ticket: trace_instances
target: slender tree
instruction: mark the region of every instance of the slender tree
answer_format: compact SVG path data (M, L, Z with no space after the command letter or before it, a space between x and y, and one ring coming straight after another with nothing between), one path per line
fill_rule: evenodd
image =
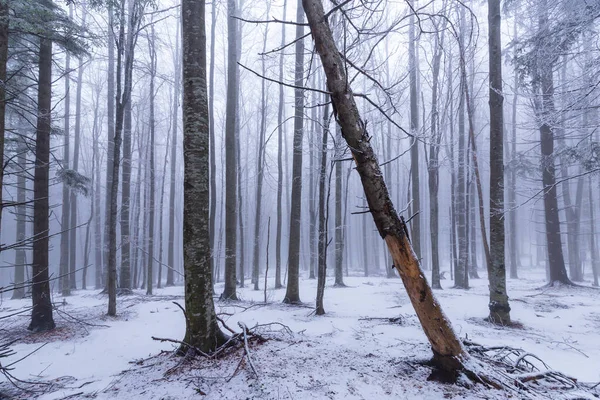
M40 39L38 60L39 64L37 118L35 153L35 167L33 191L34 196L33 234L35 239L33 246L32 279L32 301L33 305L30 323L28 329L34 332L41 332L51 330L55 328L53 317L49 279L49 185L51 114L52 110L51 98L52 82L52 40L44 37ZM44 4L52 5L52 1L44 0Z
M304 12L302 2L298 1L296 17L295 70L295 106L293 152L292 181L289 237L288 256L288 283L283 303L300 303L299 284L300 238L300 231L302 208L302 144L304 133L304 90L302 89L304 73L304 43L303 39L304 33Z

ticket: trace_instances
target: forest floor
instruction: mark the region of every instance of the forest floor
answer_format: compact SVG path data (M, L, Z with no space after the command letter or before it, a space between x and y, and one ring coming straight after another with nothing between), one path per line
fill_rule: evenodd
M247 287L238 291L242 301L227 303L216 301L217 309L229 327L239 330L238 320L251 328L258 324L281 323L258 327L263 336L272 338L264 343L251 342L250 353L259 377L254 374L241 349L216 360L201 358L191 361L172 355L177 344L155 341L152 337L182 340L185 328L184 316L173 300L183 305L183 286L157 289L154 296L146 296L142 290L118 299L118 318L105 317L107 298L96 291L78 291L67 299L55 294L57 330L36 336L27 331L29 300L16 301L3 299L0 305L0 331L3 340L18 340L12 347L16 353L4 365L36 351L14 366L13 376L26 381L41 381L47 383L28 387L34 392L18 392L0 376L0 398L76 399L81 398L114 399L370 399L501 399L509 397L506 393L477 386L470 388L427 381L430 370L421 363L430 357L430 349L400 280L375 277L351 277L345 279L347 288L326 287L325 296L326 316L315 316L312 309L316 288L315 280L301 280L301 298L306 302L304 307L283 305L284 289L267 291L268 303L263 305L264 293ZM508 280L513 319L521 324L519 328L497 327L484 322L487 309L487 279L472 280L470 290L451 289L451 281L442 280L443 289L435 292L460 337L485 345L521 348L540 357L552 368L584 382L600 381L600 290L589 288L543 288L545 277L543 270L522 272L523 280ZM24 313L8 318L1 318L19 311ZM216 284L216 292L222 291L222 285Z

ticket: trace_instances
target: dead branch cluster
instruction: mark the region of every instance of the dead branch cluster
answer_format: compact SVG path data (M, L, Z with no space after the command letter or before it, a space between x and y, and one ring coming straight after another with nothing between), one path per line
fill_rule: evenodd
M552 369L538 356L520 349L507 346L495 346L489 347L466 341L465 343L470 355L481 362L489 372L484 371L480 375L484 384L493 380L495 388L517 393L520 398L546 398L551 392L553 396L564 395L568 397L585 393L594 393L595 386L579 382L574 378Z

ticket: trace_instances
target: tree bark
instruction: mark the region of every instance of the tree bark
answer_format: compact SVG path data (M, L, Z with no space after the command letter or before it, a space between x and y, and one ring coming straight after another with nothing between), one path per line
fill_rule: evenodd
M155 215L155 192L156 194L155 181L156 177L155 170L155 81L157 58L155 47L155 32L154 25L152 25L149 40L150 66L150 100L149 104L150 110L149 114L150 142L150 169L149 208L148 212L149 216L149 246L147 286L146 295L152 295L153 291L154 273L153 275L154 263Z
M209 225L209 189L210 185L209 172L209 119L206 72L205 2L201 0L182 0L183 66L183 110L184 152L184 216L183 220L186 327L184 342L188 345L181 345L179 354L187 354L190 350L189 345L208 353L215 350L228 339L220 329L217 322L212 295L212 270Z
M178 115L180 97L181 73L180 46L179 38L180 36L180 18L178 18L177 25L177 32L175 48L174 67L175 72L173 88L172 129L172 134L170 150L171 154L170 159L170 185L169 208L169 226L168 249L168 266L166 280L166 286L170 286L174 285L175 254L175 213L177 158L178 129L179 113ZM215 207L212 196L216 196L216 184L213 189L212 183L215 172L214 161L214 130L213 113L211 110L210 115L210 125L211 129L210 138L211 180L211 209ZM211 246L211 254L213 254L214 240L214 217L211 210L211 217L210 234L212 239ZM211 76L214 76L212 71L214 68L214 46L211 42ZM210 105L212 108L212 100L213 94L209 93ZM213 22L212 40L214 43L214 24ZM211 82L211 92L214 81L214 78ZM213 12L214 14L215 3L213 1Z
M410 105L411 135L412 133L410 154L411 162L411 185L412 199L411 208L412 212L411 219L411 234L413 247L418 258L422 256L421 247L421 234L420 223L421 219L419 161L419 146L418 141L419 133L418 87L417 80L418 72L419 68L416 61L415 36L415 31L414 13L411 13L409 23L409 65ZM410 0L412 4L416 0Z
M3 84L0 87L0 231L3 206L2 193L3 193L4 161L5 139L6 111L6 89L5 84L7 76L8 48L9 46L9 0L0 0L0 80Z
M70 244L70 231L73 225L70 222L70 198L69 194L70 190L67 181L63 181L62 190L61 224L60 245L60 266L59 270L60 280L60 288L63 296L69 296L71 293L69 268ZM64 123L63 128L64 132L62 169L67 171L70 167L70 84L71 57L68 51L65 57L65 96L64 103L65 107L64 112Z
M27 207L25 203L26 201L27 181L25 176L27 168L27 154L28 148L23 138L19 138L17 148L18 155L17 160L19 168L19 172L17 175L17 205L15 209L16 217L16 243L25 241L26 237ZM26 250L23 245L15 249L15 268L14 287L12 299L21 299L25 297L25 281L26 257ZM24 118L19 117L19 123L25 123Z
M535 72L542 98L538 112L542 161L542 176L545 220L549 276L549 286L556 283L571 284L566 272L564 260L560 230L560 224L556 184L556 177L554 159L554 133L551 125L556 113L554 102L553 64L554 55L546 54L549 50L546 44L540 43L538 51L538 66ZM541 0L539 4L538 34L543 37L548 28L548 17L547 0Z
M284 89L283 85L279 85L279 95L278 122L277 130L278 134L278 145L277 166L278 170L277 193L277 213L276 236L276 260L275 283L275 290L283 287L281 279L281 264L282 252L281 248L282 228L282 222L283 218L282 211L282 202L283 182L284 180L282 155L285 150L283 147L283 137L285 133L285 127L284 122L285 118L284 111ZM284 52L280 52L279 69L279 80L283 82L284 70ZM281 46L285 46L285 41L286 25L282 25ZM283 20L286 21L287 7L287 0L284 0L283 9Z
M32 308L31 321L27 329L35 332L41 332L55 329L55 323L53 319L49 279L49 175L51 120L52 106L51 102L52 76L52 41L47 38L41 38L39 50L39 65L37 119L35 152L34 193L33 233L35 240L33 244L32 280Z
M397 215L392 203L376 157L371 146L365 123L361 120L353 94L348 84L343 62L334 41L320 0L302 0L312 33L316 49L320 57L327 79L327 86L342 133L352 152L374 222L381 236L385 240L395 265L401 277L424 330L432 346L435 362L444 369L452 371L463 367L463 362L469 357L452 328L451 324L442 311L429 286L420 267L419 262L407 234L407 228Z
M299 267L300 245L301 236L300 232L302 208L302 144L304 132L304 92L303 88L304 66L304 41L301 39L304 34L304 19L303 2L298 2L296 17L297 22L296 29L295 60L295 99L294 133L293 146L292 186L291 195L290 224L288 254L288 283L283 303L300 303L299 286Z
M236 288L237 248L237 217L238 165L236 131L236 123L238 103L238 95L239 85L237 79L237 21L234 17L236 13L236 0L227 0L228 52L226 113L225 130L225 164L226 172L225 217L225 284L221 298L228 300L237 300Z
M490 233L489 259L487 263L490 299L489 304L489 320L497 324L505 325L510 324L510 308L506 288L505 243L504 208L504 155L503 104L501 40L501 15L500 0L488 0L489 45L489 97L490 119Z
M328 236L327 232L328 228L328 196L326 196L326 189L325 184L327 177L327 141L329 133L329 105L326 103L323 114L322 140L321 147L321 158L319 174L319 207L318 254L318 269L317 273L318 279L317 285L316 308L315 315L324 315L325 311L323 302L326 279L327 258Z

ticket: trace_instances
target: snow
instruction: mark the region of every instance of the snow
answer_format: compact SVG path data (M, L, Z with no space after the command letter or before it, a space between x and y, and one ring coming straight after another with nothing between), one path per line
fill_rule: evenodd
M181 340L184 334L184 317L173 301L183 304L183 286L157 289L154 296L145 296L143 291L118 299L118 318L105 317L106 297L95 291L80 291L65 299L55 294L54 300L63 312L55 314L58 330L37 336L26 331L28 313L0 320L0 330L7 338L21 338L13 347L16 353L5 365L48 343L17 364L13 374L24 381L41 379L56 385L34 396L42 399L80 398L117 399L180 399L201 397L208 399L369 399L506 398L505 394L427 381L429 369L420 363L430 358L430 349L400 280L375 277L345 277L347 288L333 288L331 278L325 292L325 317L312 314L317 280L301 280L301 297L305 302L305 308L281 304L285 289L268 291L269 304L262 304L264 293L247 287L239 290L240 302L230 303L216 302L217 311L223 313L228 326L237 330L239 320L251 328L256 324L278 322L289 327L294 334L284 333L278 324L260 330L273 339L262 344L250 343L251 355L259 374L256 379L247 362L240 363L243 349L219 359L188 362L171 354L176 344L156 342L151 336ZM471 290L450 289L451 281L443 280L444 290L434 291L459 336L484 345L506 345L520 348L539 357L551 368L585 382L600 381L600 291L590 288L543 288L545 277L543 270L521 271L525 279L508 281L513 320L520 322L523 328L495 327L483 321L487 310L487 283L485 279L471 280ZM4 300L0 305L0 318L28 306L30 300ZM0 380L0 392L8 392L10 385ZM216 284L216 293L222 291L222 285Z

